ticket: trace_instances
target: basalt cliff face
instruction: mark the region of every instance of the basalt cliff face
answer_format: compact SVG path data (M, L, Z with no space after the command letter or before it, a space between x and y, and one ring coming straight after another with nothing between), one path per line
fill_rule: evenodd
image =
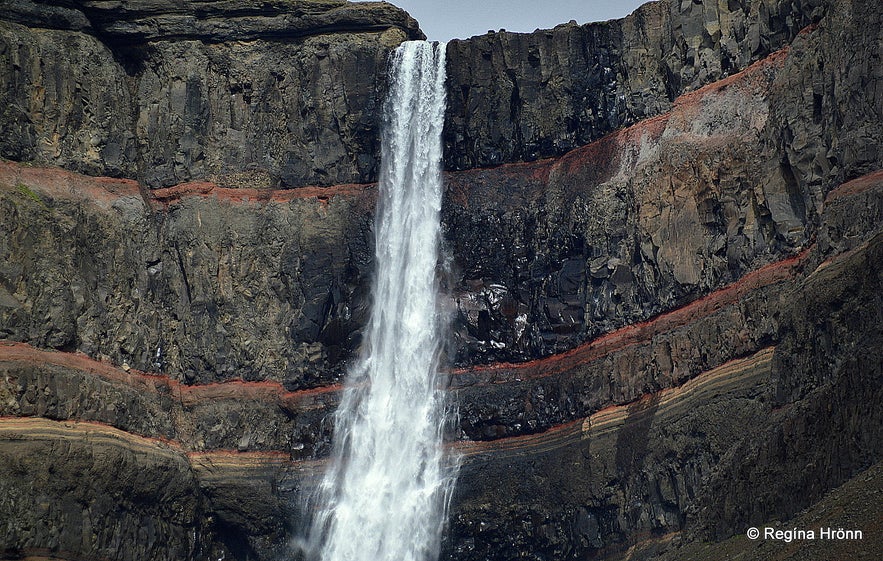
M449 43L445 197L446 290L453 321L448 357L460 420L450 436L463 461L443 557L449 559L721 558L748 527L797 518L867 528L864 541L840 544L837 555L880 554L879 515L840 497L879 497L879 466L883 449L883 229L883 64L883 9L873 1L745 2L656 2L622 20L525 34L497 33ZM325 465L341 378L357 350L370 303L378 136L388 51L403 40L423 36L408 14L385 3L208 1L42 2L12 0L0 20L0 360L0 559L274 559L295 557L301 500ZM803 560L826 552L803 543L789 554ZM783 554L768 547L755 550L757 559Z

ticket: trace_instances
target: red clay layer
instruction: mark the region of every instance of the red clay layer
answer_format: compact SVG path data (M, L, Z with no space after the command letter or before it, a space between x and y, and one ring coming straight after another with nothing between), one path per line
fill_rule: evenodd
M87 176L57 168L34 167L9 161L0 161L0 184L13 188L20 184L48 197L69 200L89 200L101 206L108 209L113 202L122 197L140 197L139 184L134 180Z
M376 184L343 184L326 187L309 186L283 190L242 188L238 189L221 187L213 183L202 181L194 181L167 188L158 189L151 191L151 198L166 205L168 205L190 196L211 197L230 202L272 202L287 203L294 200L301 200L313 198L320 202L328 202L335 197L352 197L362 195L367 193L372 195L376 188Z
M35 167L10 161L0 161L0 183L12 188L20 184L40 194L53 199L89 201L107 209L112 203L122 197L141 197L139 185L135 180L88 176L58 168ZM286 203L296 200L314 199L321 203L326 203L337 197L375 196L376 184L345 184L326 187L308 186L289 190L223 188L213 183L202 181L194 181L167 188L146 191L150 199L166 207L188 197L211 197L230 202L269 202Z
M254 465L281 464L319 467L328 460L293 460L288 453L276 450L243 452L221 449L202 451L189 451L181 442L169 439L142 436L127 432L108 424L92 421L59 421L39 418L19 417L0 417L0 435L5 425L22 426L43 424L60 425L67 429L77 429L87 434L90 429L147 444L167 446L186 456L192 461L206 461L215 463L232 462L240 464L250 463ZM466 457L490 453L495 455L527 451L535 452L553 449L567 444L582 437L583 427L587 418L580 418L550 428L542 432L487 441L460 441L448 443L449 448ZM772 347L760 351L750 358L733 359L705 373L681 386L646 394L637 399L633 403L647 402L668 395L677 396L691 384L695 384L699 377L715 372L726 372L732 365L752 361L754 357L772 352ZM597 417L629 405L620 404L609 406L594 413L591 418Z
M51 364L92 374L109 381L121 383L134 388L155 393L171 394L185 405L192 405L204 400L221 399L247 399L275 403L291 408L303 408L309 405L313 398L339 391L341 387L336 385L293 392L287 391L280 383L271 381L250 382L238 380L202 385L186 385L165 375L147 373L132 369L125 371L109 363L97 361L81 353L68 353L36 349L28 344L9 341L0 341L0 361Z
M825 202L827 204L839 198L857 195L873 188L883 187L883 170L878 170L847 182L832 190L826 197Z
M650 320L620 329L559 355L524 363L500 363L453 371L455 387L457 376L465 374L489 374L486 383L500 383L518 378L551 376L597 359L626 347L648 341L657 334L677 328L691 321L733 304L753 290L792 279L804 262L809 249L796 256L749 273L734 283L681 308L668 312ZM106 379L155 392L162 388L170 390L187 405L208 399L254 399L292 407L304 407L314 398L340 391L340 385L290 392L277 382L254 382L234 381L198 386L185 385L164 375L149 374L133 370L126 372L110 364L94 360L85 355L39 350L22 343L0 340L0 360L53 364L92 373ZM0 162L0 181L26 181L47 177L51 179L40 186L50 186L50 191L71 193L72 188L82 186L99 189L106 202L117 196L138 196L137 185L133 181L89 178L65 171L29 168L8 162ZM853 196L883 185L883 169L850 181L831 191L826 199L828 203L842 197ZM842 255L827 259L822 267L840 259Z
M673 311L667 312L647 321L631 325L602 336L592 341L558 355L523 363L500 363L455 371L453 385L457 385L456 376L465 374L500 373L504 376L492 375L480 383L503 383L516 379L530 379L549 377L601 358L630 346L646 343L656 336L683 326L699 318L707 316L723 308L737 303L749 293L764 287L794 279L797 273L802 267L811 249L807 249L795 256L769 265L747 274L736 282Z
M319 467L328 460L292 460L285 451L259 451L241 452L233 450L188 451L180 441L132 434L105 423L90 421L60 421L38 418L0 417L0 435L4 427L20 425L24 430L30 425L60 425L69 430L75 429L86 434L92 430L137 442L168 447L186 456L192 461L206 461L214 463L234 462L240 464L250 463L254 465L281 464ZM488 441L472 441L452 442L448 444L451 449L466 457L487 453L502 454L529 451L533 452L549 450L565 445L581 437L586 418L580 418L548 429L539 433L509 437ZM678 388L668 388L652 394L646 394L634 402L645 402L669 394L678 395L688 383ZM746 361L746 359L734 359L708 372L717 372L725 370L731 365ZM626 406L622 405L612 405L593 414L592 418ZM756 353L771 352L769 348Z
M483 383L503 383L521 379L549 377L598 359L627 347L648 342L656 335L673 330L736 303L750 292L773 284L792 280L800 269L810 249L796 256L764 267L748 274L734 283L680 308L643 322L622 328L561 354L523 363L500 363L453 371L453 386L457 388L457 377L466 374L480 375L490 374ZM340 384L289 393L280 383L271 381L249 382L238 380L201 385L186 385L165 375L151 374L135 370L125 371L108 363L97 361L81 353L68 353L36 349L28 344L9 341L0 341L0 361L17 361L29 363L47 363L91 373L107 380L152 392L171 393L186 405L192 405L204 400L221 399L250 399L280 404L291 408L308 407L315 399L341 390Z
M768 69L780 69L788 55L790 49L784 48L740 72L691 92L682 95L676 99L672 110L657 116L645 119L629 127L612 132L587 145L576 148L561 156L532 162L509 163L494 167L446 173L446 195L450 201L462 207L494 205L520 206L527 202L544 198L549 182L577 175L578 181L563 181L563 185L575 185L582 189L589 189L606 182L619 171L625 149L638 147L646 140L658 140L675 114L681 121L688 122L691 114L702 111L705 98L733 88L761 94L767 90L769 83ZM510 187L514 180L517 185L514 189Z
M793 278L805 257L806 252L751 273L731 285L708 295L686 306L641 323L626 327L559 355L525 363L503 363L454 371L455 377L467 373L494 373L493 381L505 382L515 378L552 376L575 366L589 362L626 347L647 341L655 335L675 328L736 302L750 291ZM341 390L338 385L288 393L280 383L235 381L199 386L187 386L165 376L133 371L125 372L109 364L95 361L83 355L41 351L23 344L0 341L0 360L18 360L50 363L94 373L107 379L154 391L162 387L170 389L185 403L192 404L207 399L254 399L294 406L312 398ZM662 133L670 117L667 113L610 134L589 145L578 148L561 157L534 162L506 164L492 169L480 169L447 174L454 184L462 183L458 178L491 179L500 174L526 177L536 184L547 184L552 173L567 175L583 173L587 164L608 165L604 172L609 174L619 153L615 148L638 143L646 134L655 137ZM35 168L11 162L0 162L0 182L12 186L22 183L50 196L81 198L109 203L121 196L140 196L138 184L133 180L90 177L59 169ZM288 190L231 189L206 182L192 182L154 191L150 194L155 200L166 205L190 196L211 197L232 201L284 201L314 198L323 203L336 196L356 196L374 191L375 185L352 184L329 187L306 187ZM679 108L699 103L704 95L722 91L735 83L755 87L756 76L764 79L763 69L782 65L790 49L785 48L750 66L746 70L677 98L674 105ZM856 194L883 182L883 171L878 171L844 184L830 193L827 200ZM460 204L465 204L470 194L461 190L465 182L450 195ZM495 374L505 374L500 381Z
M584 185L589 186L604 182L618 170L623 147L637 145L646 134L657 139L664 129L671 112L641 121L630 127L613 132L592 143L575 149L560 157L531 162L509 163L494 168L476 169L446 174L449 199L462 206L469 206L470 195L468 184L478 185L489 182L498 183L507 177L517 177L522 184L547 185L552 174L585 175ZM87 176L57 168L40 168L3 160L0 164L0 182L12 186L22 184L52 198L92 201L106 208L119 197L141 195L138 184L135 180ZM282 190L225 188L206 181L194 181L167 188L146 191L147 197L165 207L188 197L211 197L230 202L286 202L313 199L324 204L336 197L376 196L376 184L344 184L326 187L310 186ZM722 91L736 84L752 90L765 80L763 70L769 67L781 67L789 52L787 47L737 73L679 97L673 102L677 111L683 111L693 105L697 111L704 96ZM539 196L539 192L523 193L528 198Z

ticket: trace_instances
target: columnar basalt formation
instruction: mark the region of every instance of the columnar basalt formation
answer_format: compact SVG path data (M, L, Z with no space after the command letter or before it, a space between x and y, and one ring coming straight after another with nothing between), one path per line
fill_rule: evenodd
M735 2L702 2L668 1L648 3L623 19L580 26L573 22L530 34L500 32L451 43L450 106L447 127L447 162L450 168L461 169L560 155L617 129L666 111L678 95L737 72L790 43L802 28L820 19L830 9L826 1L795 2L747 0Z
M520 365L475 368L456 372L453 380L463 412L462 431L480 442L459 445L467 460L454 514L454 559L480 558L491 551L565 554L590 549L612 549L648 532L681 530L728 535L740 524L792 514L814 498L804 491L802 504L791 493L768 491L775 504L757 505L746 521L728 512L705 486L734 484L727 470L744 464L726 457L776 453L782 427L801 426L810 418L828 419L806 408L835 406L840 423L826 434L824 425L811 427L813 439L797 438L793 452L762 469L790 470L805 462L824 470L805 476L831 485L875 457L880 421L874 407L880 387L879 326L880 267L868 272L865 265L879 263L881 242L878 226L883 210L883 176L876 172L832 191L826 208L834 215L821 243L801 255L764 268L694 304L638 326L627 327L562 356ZM315 432L335 404L335 388L288 393L280 384L231 382L198 387L101 363L83 356L8 343L0 347L4 375L3 410L13 431L20 416L91 421L124 429L136 439L160 439L190 458L180 477L195 477L200 492L199 515L215 522L199 535L210 542L215 531L234 538L232 543L213 546L234 551L255 550L266 556L283 545L289 506L315 469L329 435ZM860 324L871 329L830 329L829 336L804 349L819 316L837 325ZM761 479L772 490L790 478L760 474L738 478L749 485ZM861 446L849 445L831 467L831 447L843 440L863 439ZM829 372L825 356L842 356L840 348L854 352L849 361ZM598 463L575 469L587 446ZM638 492L644 507L633 512L626 499ZM865 214L871 220L841 225L842 217ZM704 496L711 504L699 515L689 513ZM542 520L538 530L525 530L521 520ZM9 508L27 510L29 503L12 502ZM603 478L628 478L628 483L614 484ZM634 430L654 430L652 439ZM856 349L856 336L866 342ZM604 409L611 402L625 405Z
M403 40L423 37L415 21L400 9L385 3L351 4L342 0L256 2L149 1L115 2L93 1L75 3L17 0L10 2L0 29L0 73L3 77L0 156L100 175L136 178L149 187L164 187L194 179L213 178L222 184L255 186L329 184L371 180L377 172L379 106L384 96L387 53Z
M882 458L883 343L883 86L883 9L875 1L694 3L663 0L619 21L523 34L496 33L449 45L446 191L443 205L453 337L447 353L461 418L449 437L465 459L443 555L450 560L676 558L718 559L746 528L789 519ZM341 376L358 350L369 303L378 122L388 49L421 32L407 14L384 3L308 2L13 2L0 26L0 313L0 559L274 559L288 556L302 516L297 505L324 468ZM877 478L859 474L841 493L868 497ZM859 505L838 503L855 520L865 520Z

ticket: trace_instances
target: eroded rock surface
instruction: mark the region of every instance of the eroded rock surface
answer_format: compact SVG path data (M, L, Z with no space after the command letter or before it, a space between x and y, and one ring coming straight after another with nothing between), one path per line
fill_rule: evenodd
M234 378L249 380L273 379L298 389L333 380L357 344L358 329L366 320L372 256L369 233L374 189L354 186L339 193L303 190L280 193L275 199L266 192L217 189L222 195L176 197L173 192L159 192L166 202L145 203L132 181L99 182L57 170L34 170L0 163L4 186L0 211L6 226L0 274L3 278L2 337L51 348L77 350L146 371L167 372L180 381L203 383Z
M197 178L209 178L233 186L296 186L371 181L377 172L380 107L385 91L387 54L403 40L423 37L415 21L403 11L385 3L353 4L344 1L248 2L82 2L75 9L67 2L48 3L16 0L0 22L0 103L3 107L0 157L100 175L136 178L149 187L165 187Z
M739 71L791 42L802 28L820 19L828 10L828 1L776 1L700 2L666 0L646 4L624 19L578 26L575 22L528 34L499 32L449 44L449 108L445 132L447 165L454 170L555 156L590 142L614 130L666 111L678 95Z
M855 13L866 13L871 21L880 21L879 6L857 2L839 5L819 25L800 34L788 48L736 75L677 98L668 112L612 134L557 159L450 174L444 215L457 265L458 337L461 342L459 360L516 361L566 350L581 341L682 305L761 266L798 252L816 237L827 191L845 181L880 168L883 106L880 90L880 68L866 63L881 58L879 27L856 25Z

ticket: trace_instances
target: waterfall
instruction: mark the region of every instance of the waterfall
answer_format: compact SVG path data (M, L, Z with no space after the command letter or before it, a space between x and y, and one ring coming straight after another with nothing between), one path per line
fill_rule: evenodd
M336 415L333 460L320 485L320 507L314 516L309 542L310 556L326 561L429 561L436 559L456 469L454 460L445 456L442 441L446 404L438 373L443 321L439 310L437 268L440 238L442 131L445 107L445 46L416 41L403 43L393 54L390 65L390 89L385 107L378 208L376 216L376 274L373 290L373 307L359 364L352 370Z

